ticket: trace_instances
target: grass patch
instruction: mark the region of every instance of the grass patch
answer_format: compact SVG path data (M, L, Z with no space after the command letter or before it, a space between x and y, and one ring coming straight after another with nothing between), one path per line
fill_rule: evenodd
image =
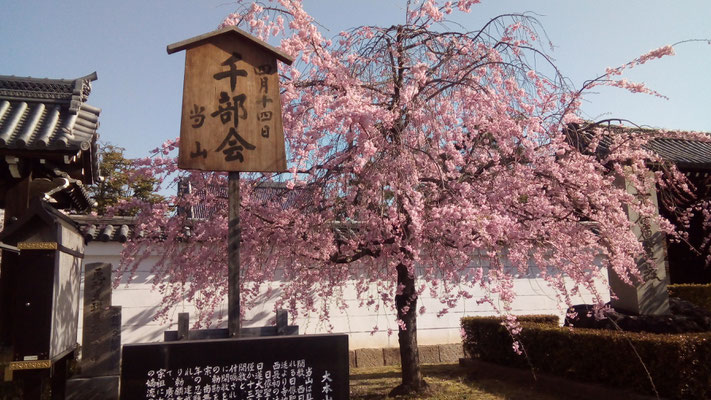
M528 385L497 379L472 377L470 372L456 364L434 364L422 366L422 372L431 389L429 394L421 396L401 397L396 399L459 400L470 399L493 400L524 400L558 400L562 398L536 392L536 390ZM350 391L352 400L364 400L387 399L387 394L400 383L400 369L398 365L389 367L365 368L351 369L350 380Z

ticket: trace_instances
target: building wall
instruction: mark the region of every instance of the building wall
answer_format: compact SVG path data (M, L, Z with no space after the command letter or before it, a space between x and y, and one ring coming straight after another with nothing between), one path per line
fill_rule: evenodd
M157 258L153 257L143 262L138 269L136 278L128 285L125 280L113 291L111 304L122 307L122 344L162 341L164 330L176 330L178 313L185 312L195 315L195 308L190 304L183 304L171 310L168 322L154 320L162 299L161 294L152 288L150 269ZM350 349L365 348L397 347L397 324L394 310L375 310L359 307L355 297L355 284L349 284L343 294L349 306L345 312L331 306L330 321L333 333L348 333L350 337ZM421 296L418 305L424 305L427 311L418 317L418 340L421 345L456 343L461 341L459 320L465 316L495 315L495 310L489 305L479 305L475 302L480 296L476 295L471 299L461 299L456 306L440 317L436 314L445 307L426 290ZM553 291L543 279L532 276L516 278L515 289L518 295L513 305L514 313L521 315L530 314L549 314L564 315L565 305L559 304ZM115 268L119 265L121 244L114 242L90 242L85 249L84 263L109 262ZM278 291L270 298L264 298L263 302L248 310L243 323L244 327L272 325L275 316L274 305ZM301 334L325 333L329 331L328 323L319 320L318 315L306 315L289 322L298 325ZM591 296L583 295L573 299L576 304L591 302ZM607 293L600 282L599 293ZM223 322L216 327L225 328L227 323ZM483 289L478 289L480 295L484 295ZM79 339L81 341L81 316ZM373 333L375 325L380 329Z

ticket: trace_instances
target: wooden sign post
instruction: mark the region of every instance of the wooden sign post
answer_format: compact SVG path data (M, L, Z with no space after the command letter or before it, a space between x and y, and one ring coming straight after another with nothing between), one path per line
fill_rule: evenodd
M286 170L285 144L282 127L277 60L290 65L294 60L279 50L235 27L227 27L219 30L169 45L167 49L169 55L186 49L185 73L178 164L180 168L229 172L228 293L228 329L230 337L238 336L240 328L240 271L239 256L240 234L239 209L239 171L281 172Z

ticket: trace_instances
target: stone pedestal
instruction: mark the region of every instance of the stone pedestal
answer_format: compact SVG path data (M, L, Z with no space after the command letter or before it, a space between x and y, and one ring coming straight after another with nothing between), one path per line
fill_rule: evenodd
M119 375L106 376L87 378L77 378L68 380L66 386L66 400L87 400L91 399L114 400L118 400L119 380Z

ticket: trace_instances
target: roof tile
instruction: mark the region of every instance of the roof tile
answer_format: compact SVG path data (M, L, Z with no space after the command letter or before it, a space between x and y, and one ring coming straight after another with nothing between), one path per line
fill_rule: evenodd
M0 76L0 148L23 150L52 150L71 151L88 150L95 139L99 124L98 119L101 109L85 104L91 89L90 82L96 79L96 73L73 80L25 78L12 76Z

